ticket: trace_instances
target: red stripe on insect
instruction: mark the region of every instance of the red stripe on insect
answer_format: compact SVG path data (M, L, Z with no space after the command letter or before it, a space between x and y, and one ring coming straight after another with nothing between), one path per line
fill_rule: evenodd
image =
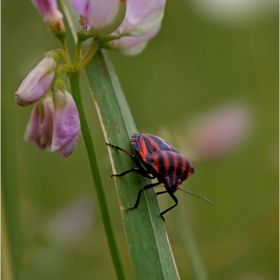
M174 172L176 174L177 174L178 166L178 156L174 153L172 154L173 158Z
M164 177L167 177L169 175L169 171L170 163L169 158L166 152L162 151L161 154L162 154L164 165L163 163L164 169Z
M148 150L145 142L144 139L139 137L139 140L138 138L140 148L139 155L142 157L140 158L145 158L147 154L148 156L149 152Z
M160 151L160 147L158 145L152 137L149 137L151 136L147 134L143 134L143 135L148 141L149 139L149 143L150 142L152 146L155 151Z
M182 157L182 162L181 173L179 177L182 181L183 180L185 171L187 166L187 160L186 159Z
M155 171L155 172L159 173L159 162L158 153L154 153L150 154L152 157L153 163L152 167Z

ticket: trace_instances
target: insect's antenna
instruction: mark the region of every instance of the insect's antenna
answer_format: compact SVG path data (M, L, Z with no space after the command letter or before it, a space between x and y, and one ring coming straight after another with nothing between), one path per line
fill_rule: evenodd
M197 197L202 199L208 203L211 204L213 204L211 201L199 195L192 193L189 192L180 188L177 188L180 190L189 194Z

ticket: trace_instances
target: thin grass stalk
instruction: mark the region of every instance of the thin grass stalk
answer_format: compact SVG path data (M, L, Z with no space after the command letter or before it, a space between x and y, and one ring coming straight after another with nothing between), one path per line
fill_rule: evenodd
M20 274L21 238L20 234L19 211L19 205L18 186L17 173L16 148L10 149L6 147L16 147L15 141L16 137L15 131L10 125L8 130L6 125L2 125L2 144L1 142L2 149L1 159L2 163L1 169L2 193L2 209L4 218L3 221L5 224L6 239L4 241L8 241L7 247L9 251L10 260L10 266L12 270L12 275L14 280L20 280ZM7 113L3 112L3 115L8 116L9 114L9 121L15 121L14 114L13 116L14 111L10 111ZM2 119L2 124L6 122L7 120ZM3 108L4 112L6 110Z
M80 94L79 81L78 75L77 77L70 77L70 81L72 94L79 112L80 119L81 123L81 128L87 152L91 171L97 194L103 222L111 255L115 269L116 274L118 279L125 279L125 277L121 260L117 246L111 222L109 211L107 205L106 198L104 193L103 186L101 178L95 151L92 139L89 128L84 111Z

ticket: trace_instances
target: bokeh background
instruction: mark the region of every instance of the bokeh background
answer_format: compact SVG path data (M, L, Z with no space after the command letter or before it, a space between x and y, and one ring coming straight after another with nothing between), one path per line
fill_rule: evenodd
M196 173L181 187L211 199L215 204L209 205L180 191L177 196L181 205L166 215L166 227L181 279L195 279L184 241L184 230L176 222L177 217L188 220L194 234L210 279L259 280L278 279L278 110L278 0L259 1L177 0L167 2L163 24L158 36L151 41L144 52L134 57L127 57L118 53L109 52L132 112L139 131L158 135L169 141L189 159L195 167ZM73 154L66 160L59 158L58 154L38 151L34 143L24 142L23 136L32 108L17 106L14 101L14 94L21 82L49 50L60 47L58 42L46 28L40 15L30 1L13 1L3 0L2 7L2 182L10 190L15 190L13 203L19 210L18 240L21 247L21 272L24 279L116 279L108 248L82 138ZM118 243L128 277L132 276L114 183L110 177L111 169L103 137L87 84L86 79L82 78L83 97L95 144ZM2 224L3 279L9 279L10 274L6 227ZM167 197L160 197L159 202L162 209L173 202ZM70 33L67 42L72 43Z

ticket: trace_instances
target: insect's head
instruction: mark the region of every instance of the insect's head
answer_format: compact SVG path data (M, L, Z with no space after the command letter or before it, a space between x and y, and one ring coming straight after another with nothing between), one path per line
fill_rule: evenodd
M181 185L182 181L186 180L189 177L194 174L194 169L192 165L190 164L189 164L187 169L183 176L179 178L175 172L170 174L166 177L164 179L164 184L167 189L174 193L179 187Z
M170 175L164 178L164 184L166 188L166 189L171 190L172 193L174 193L179 187L182 182L182 180L175 174L170 174Z

